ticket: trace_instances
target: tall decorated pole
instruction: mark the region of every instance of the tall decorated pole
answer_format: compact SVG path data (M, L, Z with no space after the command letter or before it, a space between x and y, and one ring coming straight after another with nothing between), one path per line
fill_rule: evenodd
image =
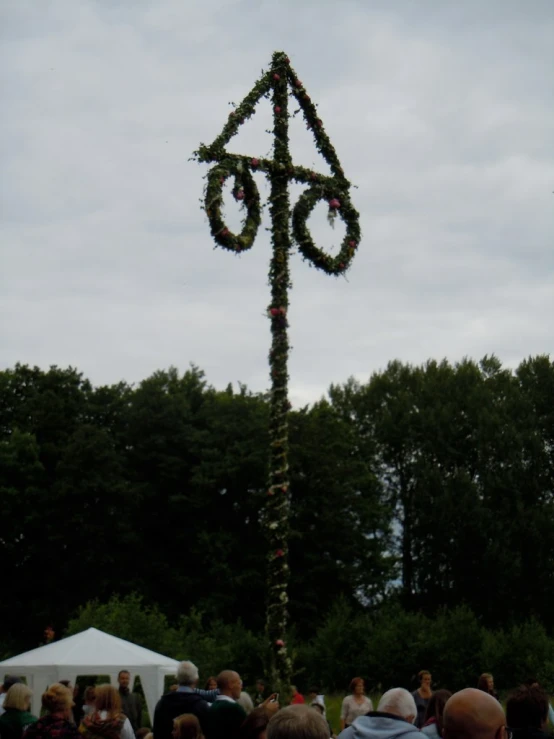
M290 279L289 262L293 241L304 258L317 268L331 275L342 275L348 268L360 241L359 215L351 203L349 195L350 186L313 103L284 52L275 52L269 70L263 74L252 90L232 112L220 135L208 146L201 144L195 156L199 162L216 163L208 173L203 206L208 218L212 235L217 245L239 254L252 247L261 222L261 206L259 193L251 172L262 172L269 178L271 187L269 200L273 251L269 271L271 302L267 311L271 327L272 340L269 358L271 382L270 427L270 466L266 508L264 517L268 544L268 556L266 630L269 652L269 675L272 685L286 697L290 691L291 664L286 645L289 569L288 561L289 517L291 501L288 471L288 414L290 406L288 398L288 315ZM273 108L273 159L227 153L226 147L241 125L255 114L255 107L262 97L270 98ZM330 166L331 177L293 164L289 149L289 98L294 99L314 137L316 147ZM327 201L330 221L338 216L345 222L346 232L339 251L335 256L325 253L314 244L306 222L319 200ZM232 179L232 193L244 211L243 227L239 234L232 233L223 219L223 186ZM288 186L290 181L306 184L306 188L291 212Z

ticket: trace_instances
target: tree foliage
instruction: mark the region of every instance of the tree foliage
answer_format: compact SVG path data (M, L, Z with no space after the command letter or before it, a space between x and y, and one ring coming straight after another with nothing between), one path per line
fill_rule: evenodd
M419 367L395 361L363 383L352 380L330 388L328 398L290 414L290 448L292 505L290 551L290 646L296 657L297 681L311 676L327 685L364 669L375 685L410 679L416 668L434 663L452 687L480 668L500 672L515 638L543 643L545 672L554 675L550 644L554 607L554 363L544 355L525 360L512 372L493 357L456 363L430 361ZM209 672L219 663L216 655L240 659L223 645L242 633L247 654L263 628L267 551L262 527L268 463L268 399L241 386L220 391L210 387L200 369L158 371L134 388L124 383L94 388L75 368L42 370L19 365L0 373L0 550L8 579L0 605L3 651L36 647L48 622L60 633L82 604L94 602L94 620L108 618L101 609L114 596L108 630L132 638L146 630L155 649L196 656ZM134 593L139 593L146 620L135 623L122 606L132 610ZM508 662L516 675L539 664L525 657L523 663ZM359 650L355 645L358 634L371 634ZM254 659L244 667L253 673L262 669ZM92 622L86 609L76 618L79 623ZM204 658L194 646L194 639L203 645Z

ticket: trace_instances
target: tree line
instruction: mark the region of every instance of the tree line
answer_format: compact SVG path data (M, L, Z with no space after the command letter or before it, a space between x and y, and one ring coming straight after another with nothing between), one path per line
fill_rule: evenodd
M391 607L429 619L463 605L488 629L512 629L532 619L549 627L554 621L554 363L545 355L524 360L515 371L504 367L495 357L453 363L430 361L419 367L395 361L363 383L352 380L331 387L325 399L290 413L292 514L290 549L292 639L308 644L336 602L371 619ZM266 551L262 525L263 505L267 491L268 397L243 387L211 388L200 368L160 370L134 387L125 383L95 387L74 368L41 369L18 365L0 373L0 551L6 575L0 607L3 651L36 646L47 623L62 631L83 603L140 593L145 603L156 604L171 623L194 610L208 623L240 623L255 635L263 631Z

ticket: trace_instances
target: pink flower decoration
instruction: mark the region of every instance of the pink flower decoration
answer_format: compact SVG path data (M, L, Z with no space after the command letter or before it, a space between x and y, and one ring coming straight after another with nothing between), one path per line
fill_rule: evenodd
M252 158L251 161L251 165L254 167L258 167L259 165L259 160L256 158Z
M354 240L352 240L349 242L349 246L352 248L356 248L357 244Z
M273 79L277 81L281 80L280 79L280 75L276 73L273 75Z
M334 198L329 201L329 206L331 209L335 209L340 208L341 205L339 200L335 198Z
M278 549L277 551L276 549L275 556L276 558L280 558L284 556L284 552L282 549Z
M281 109L280 106L275 106L274 108L274 112L277 114L279 114L281 113Z
M221 232L221 235L225 237L229 235L229 230L228 228L224 228Z
M275 307L270 309L270 315L274 317L276 317L280 315L280 309Z
M300 80L296 80L296 82L295 83L297 87L302 87L302 82Z
M243 190L240 190L236 192L235 196L236 200L244 200L245 194Z
M280 648L284 647L285 645L284 641L280 639L279 639L275 641L275 645Z

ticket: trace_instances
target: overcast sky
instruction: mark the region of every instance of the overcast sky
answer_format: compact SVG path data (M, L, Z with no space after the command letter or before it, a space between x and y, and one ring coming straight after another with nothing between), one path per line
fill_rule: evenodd
M267 389L269 238L262 230L252 251L239 257L214 247L200 202L207 166L188 161L197 144L215 139L229 114L229 101L240 102L276 50L285 50L319 111L349 179L358 186L352 196L362 218L363 240L347 278L333 278L309 268L296 253L292 258L290 394L295 405L318 399L330 384L355 376L362 380L394 358L416 363L446 357L453 361L493 353L510 366L529 355L554 352L554 43L553 0L309 0L1 0L2 45L0 344L0 364L75 365L96 384L139 381L157 369L196 363L217 388L240 380L254 390ZM258 157L270 153L269 108L244 127L229 149ZM327 171L301 121L293 121L294 161ZM313 216L313 231L320 245L332 250L342 238L342 227L328 228L322 204ZM233 228L240 218L229 199L228 220Z

